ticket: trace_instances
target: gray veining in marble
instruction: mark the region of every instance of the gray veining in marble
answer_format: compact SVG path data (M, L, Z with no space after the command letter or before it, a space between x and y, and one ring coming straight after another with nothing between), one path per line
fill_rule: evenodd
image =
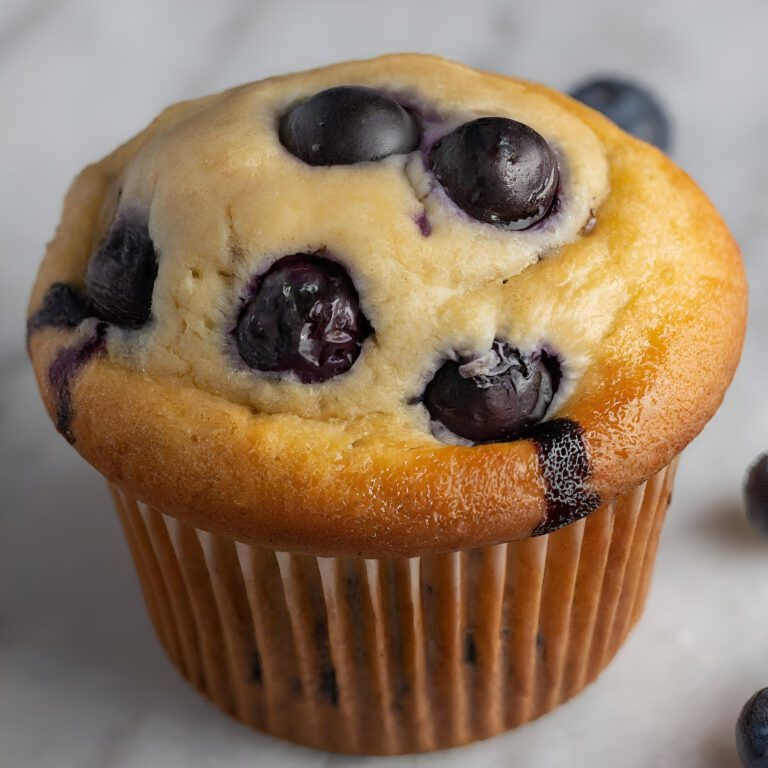
M683 462L646 616L618 658L596 685L544 720L487 743L435 757L369 761L371 766L689 766L721 768L736 766L732 727L741 703L757 688L768 684L768 543L751 535L740 513L740 480L747 462L768 444L766 333L768 329L768 196L767 5L764 0L712 2L690 0L511 2L476 0L472 2L231 0L193 1L0 0L0 473L4 498L0 507L0 767L13 768L140 768L359 765L364 761L310 752L252 733L222 715L193 693L164 659L148 624L125 545L101 480L53 431L38 401L23 349L23 309L36 266L56 222L66 185L80 168L131 135L170 102L259 77L336 60L398 50L434 51L473 64L565 87L596 71L632 74L657 89L676 122L675 156L720 206L743 247L752 287L751 326L742 367L720 413L687 453Z

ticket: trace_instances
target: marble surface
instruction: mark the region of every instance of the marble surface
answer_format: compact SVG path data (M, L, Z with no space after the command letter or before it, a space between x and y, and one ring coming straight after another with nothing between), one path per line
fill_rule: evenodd
M763 0L604 2L421 2L390 0L385 3L218 0L109 2L78 0L0 0L0 458L0 765L6 768L184 768L256 766L617 766L736 767L732 728L740 706L756 688L768 685L768 542L751 534L740 509L740 483L746 464L768 444L766 333L768 329L768 177L765 30L768 26L768 5ZM430 757L364 761L308 751L250 732L199 699L167 663L150 630L127 551L101 479L55 433L42 412L24 351L22 318L28 290L45 243L53 231L66 185L80 168L138 130L165 104L243 81L340 59L398 50L435 51L477 65L566 86L596 71L622 72L654 86L672 113L676 130L674 157L699 181L723 211L743 247L752 287L751 325L742 366L722 410L684 457L645 618L609 670L585 693L543 720L483 744Z

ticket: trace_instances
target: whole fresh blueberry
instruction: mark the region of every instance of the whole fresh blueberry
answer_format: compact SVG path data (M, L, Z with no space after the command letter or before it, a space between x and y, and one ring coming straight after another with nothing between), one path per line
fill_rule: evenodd
M92 255L86 272L85 283L86 294L99 317L118 326L135 329L142 327L150 319L153 290L158 271L157 257L145 217L137 213L125 213L118 216L97 251Z
M297 254L282 258L258 279L254 294L244 302L235 332L238 351L247 365L259 371L293 373L304 383L321 382L349 370L360 354L362 343L372 330L360 307L358 294L350 277L340 264L314 254Z
M530 127L514 120L498 117L484 117L465 123L436 142L429 151L429 164L448 195L461 209L474 218L510 230L520 230L529 227L544 217L550 209L557 193L559 174L555 155L543 137Z
M487 353L478 358L463 362L448 360L439 369L424 391L424 403L432 419L459 436L475 442L502 441L512 439L523 429L536 423L543 418L557 390L560 379L560 369L556 358L544 352L523 353L504 341L496 339Z
M748 470L744 487L744 498L747 517L754 526L768 534L768 452L760 456Z
M742 763L745 768L768 768L768 688L764 688L753 695L744 706L739 716L736 727L736 742L738 754Z
M668 119L660 104L648 91L636 84L615 78L602 78L589 81L571 91L573 97L603 114L613 121L621 128L635 137L652 144L664 151L668 151L670 143L670 127Z
M391 155L408 153L416 149L419 143L419 128L412 114L386 94L371 88L359 86L339 86L322 91L292 107L279 121L279 138L283 145L294 155L310 165L319 166L343 165L380 160Z

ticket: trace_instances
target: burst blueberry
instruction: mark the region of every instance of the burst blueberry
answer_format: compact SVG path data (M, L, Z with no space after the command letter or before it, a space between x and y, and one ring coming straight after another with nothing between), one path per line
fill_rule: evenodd
M748 470L744 487L744 498L747 517L755 527L768 535L768 452L760 456Z
M86 293L99 317L121 327L134 329L141 328L150 319L153 290L158 271L157 255L149 233L147 219L139 213L130 212L118 216L100 246L90 259L85 278Z
M744 768L768 768L768 688L764 688L752 696L744 706L739 716L736 727L736 742L738 754Z
M429 164L448 195L461 209L474 218L510 230L526 229L542 219L552 207L557 192L559 175L556 157L544 138L530 127L514 120L498 117L484 117L465 123L436 142L429 151Z
M259 371L295 374L302 382L308 383L324 381L349 370L359 356L363 342L372 329L360 307L358 294L349 275L341 265L316 254L298 254L282 258L258 279L253 295L244 302L235 332L237 346L242 358L248 366Z
M560 379L560 369L556 358L544 352L523 353L504 341L496 339L488 353L474 359L462 361L447 360L439 369L425 390L424 401L432 419L447 428L456 435L474 442L500 441L514 439L520 431L540 421L545 415L557 390Z
M93 309L85 297L75 286L66 283L56 282L50 286L43 299L42 305L27 321L28 334L43 327L68 328L74 328L93 314Z
M372 88L357 86L339 86L322 91L292 107L279 121L279 136L282 143L291 153L308 164L316 166L342 165L381 160L391 155L409 153L417 148L420 140L418 125L413 115L389 96Z
M645 89L633 83L613 78L600 78L588 82L574 89L570 95L603 114L615 122L619 127L636 137L656 146L664 151L668 151L670 142L670 126L667 116L658 101Z

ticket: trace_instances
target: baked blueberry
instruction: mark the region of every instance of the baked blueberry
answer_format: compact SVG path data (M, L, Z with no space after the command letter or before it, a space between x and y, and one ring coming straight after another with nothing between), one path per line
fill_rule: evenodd
M499 441L513 439L520 431L542 419L552 401L560 381L560 369L556 358L544 352L523 353L506 342L497 339L486 354L478 358L463 362L448 360L439 369L424 391L424 403L432 418L459 436L475 442Z
M321 382L349 370L359 356L362 344L371 331L371 326L360 308L358 295L350 276L340 264L314 254L297 254L282 258L258 279L254 293L243 305L235 331L237 346L241 356L248 366L260 371L293 373L304 383Z
M765 533L768 533L768 452L758 458L748 471L744 488L744 498L747 517L753 525Z
M598 78L590 81L574 89L570 94L575 98L602 113L628 133L665 151L669 150L670 138L670 128L669 121L662 107L648 91L638 85L620 79L610 78Z
M752 696L744 706L737 721L736 732L736 741L738 754L742 763L745 768L768 768L768 688L764 688Z
M143 326L150 319L153 288L158 272L157 256L149 233L147 220L139 214L129 213L118 216L101 244L90 260L86 273L85 283L86 293L100 318L122 327L135 329Z
M498 117L484 117L465 123L436 142L429 151L429 164L448 195L459 207L475 219L511 230L520 230L529 227L544 217L552 206L557 192L559 173L555 155L543 137L530 127L514 120Z
M394 154L408 153L416 149L419 143L419 128L413 115L389 96L372 88L357 86L339 86L322 91L292 107L279 121L279 136L282 143L291 153L310 165L319 166L342 165L379 160Z
M41 306L29 319L27 325L28 333L43 327L70 328L75 328L84 320L93 315L93 310L88 301L78 289L66 283L57 282L52 284L46 293Z

